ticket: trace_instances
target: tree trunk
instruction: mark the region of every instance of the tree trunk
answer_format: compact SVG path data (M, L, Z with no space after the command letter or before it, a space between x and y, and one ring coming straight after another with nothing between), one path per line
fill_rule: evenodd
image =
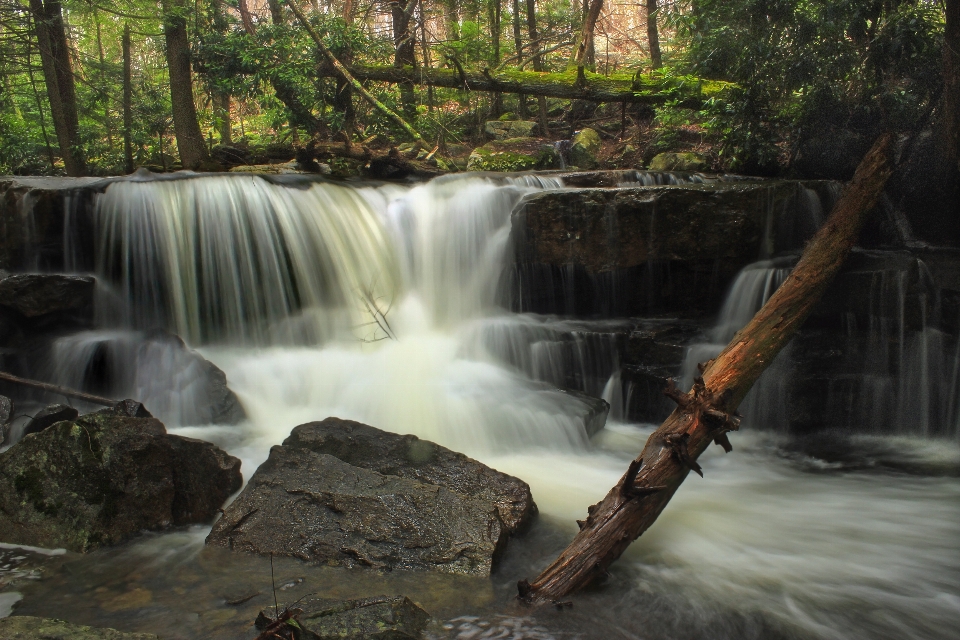
M457 0L442 0L442 7L447 41L458 41L460 36L459 29L459 9Z
M535 54L533 58L533 66L535 72L543 72L543 60L540 54L540 45L535 13L535 0L526 0L527 24L530 42ZM545 94L537 94L538 104L538 112L542 136L549 136L548 123L548 117Z
M946 17L943 51L943 73L944 81L943 104L944 109L943 118L947 162L950 166L949 171L955 181L960 174L960 0L946 0L945 19Z
M125 24L122 39L123 73L123 128L125 171L128 175L134 171L132 148L132 69L131 50L130 29L129 24Z
M86 166L79 140L79 129L74 77L68 49L60 0L30 0L30 4L53 122L66 172L71 176L81 176L86 174Z
M593 41L593 35L596 23L602 9L603 4L603 0L592 0L584 13L582 29L576 40L572 54L568 65L568 69L573 68L578 69L582 73L585 63L589 62L589 51Z
M311 37L317 48L340 77L347 82L366 100L374 107L402 128L423 148L427 147L427 142L414 128L401 117L381 102L367 90L363 86L351 73L346 67L341 64L324 43L321 37L313 28L303 13L296 0L286 0L289 6L301 24ZM438 155L436 159L439 167L444 170L448 170L448 166Z
M518 584L519 596L526 601L556 601L580 589L602 575L636 538L652 525L691 470L703 475L696 460L712 442L731 450L726 433L739 427L735 409L766 367L797 331L841 266L857 238L866 216L874 207L891 172L889 157L892 135L884 134L867 154L824 225L809 243L793 272L744 329L739 332L716 359L701 366L703 373L689 393L683 393L670 384L666 392L679 406L648 439L641 454L629 466L626 473L601 502L588 509L588 516L574 540L531 584L522 579Z
M238 0L238 10L240 14L242 23L246 32L252 35L256 33L256 30L252 15L250 11L246 0Z
M512 0L512 23L515 49L518 65L522 59L523 55L522 26L522 22L520 6L520 0ZM518 94L518 106L517 115L522 119L527 117L526 95L522 94Z
M654 69L658 69L662 67L662 59L659 41L658 28L657 24L658 10L657 0L646 0L647 26L647 31L652 67Z
M501 16L501 0L488 0L488 19L490 23L492 45L491 60L491 68L498 69L500 62ZM492 94L492 116L498 117L503 113L502 102L502 95L499 91Z
M186 15L188 11L186 0L163 0L165 45L170 79L171 100L175 134L182 165L184 169L196 169L209 160L204 138L200 130L193 93L190 46L186 28Z
M408 67L413 70L416 66L415 49L415 36L414 31L411 27L413 14L416 4L420 0L392 0L391 5L395 50L394 65L398 68ZM416 102L413 79L401 81L399 85L404 116L409 120L414 120L416 116Z

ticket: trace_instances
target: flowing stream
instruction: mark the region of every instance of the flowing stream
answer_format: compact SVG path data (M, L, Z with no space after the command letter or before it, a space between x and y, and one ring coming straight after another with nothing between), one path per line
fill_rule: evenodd
M941 362L954 386L937 392L936 407L897 434L839 432L817 441L818 451L780 431L773 392L758 389L744 406L750 426L732 437L734 453L711 449L701 460L706 479L690 476L653 528L631 547L602 584L576 597L572 610L525 609L514 602L516 580L532 577L570 540L583 513L615 483L654 426L625 423L614 341L579 321L504 312L500 278L510 260L510 214L528 193L564 187L552 177L446 177L409 188L393 185L275 184L253 176L219 176L177 180L115 182L98 198L97 276L104 285L98 307L104 331L63 340L54 355L64 383L87 366L92 343L136 340L140 333L160 326L180 335L224 371L250 418L239 426L198 425L179 403L162 414L172 432L214 441L242 459L247 478L295 425L333 415L432 440L528 481L542 514L532 531L513 541L492 579L343 570L283 560L277 563L278 598L287 603L313 591L339 598L404 592L442 621L431 633L446 638L948 639L960 628L960 456L955 419L956 353ZM146 536L118 548L49 557L26 551L17 563L44 565L46 578L24 588L16 612L160 634L163 639L254 637L250 624L259 608L272 603L269 562L202 546L209 526ZM705 343L691 348L686 369L719 350L789 273L789 264L765 261L741 273ZM584 426L591 404L556 387L571 386L612 402L607 428L591 439ZM930 382L900 378L903 398L926 395Z

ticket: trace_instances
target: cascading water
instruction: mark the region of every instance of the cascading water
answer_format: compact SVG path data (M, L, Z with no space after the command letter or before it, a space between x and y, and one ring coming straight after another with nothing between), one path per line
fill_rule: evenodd
M96 266L113 329L65 337L56 347L57 381L77 385L102 366L127 372L137 393L151 393L139 380L160 366L133 353L154 326L176 331L224 370L250 419L236 427L211 427L181 413L174 432L215 441L242 459L246 477L297 424L334 415L441 442L529 482L543 517L526 536L513 540L493 581L342 570L280 561L277 588L283 602L317 591L347 598L383 592L408 594L441 619L454 618L436 637L811 639L952 639L960 616L960 567L955 542L960 536L960 484L950 475L886 476L789 452L777 436L744 429L731 456L712 450L701 458L707 480L690 477L653 528L614 565L606 583L578 597L571 611L533 610L519 617L509 610L518 577L533 577L576 531L575 521L617 481L651 429L614 421L590 442L584 427L589 404L557 386L605 396L617 411L624 403L618 354L635 323L626 319L595 322L508 313L496 305L501 274L509 263L511 213L524 196L539 189L562 189L560 181L543 177L448 177L412 187L273 183L251 176L216 176L164 181L116 182L95 203L99 234ZM17 613L51 615L178 638L249 636L248 611L223 605L237 590L268 591L270 568L266 561L237 554L209 557L200 553L205 529L143 537L132 544L73 560L70 568L26 595ZM708 340L724 343L781 282L791 265L774 260L744 270ZM895 450L954 469L960 462L960 453L936 440L869 441L880 456ZM712 348L688 357L691 364L709 358ZM930 333L925 358L937 347ZM930 410L929 425L943 418Z

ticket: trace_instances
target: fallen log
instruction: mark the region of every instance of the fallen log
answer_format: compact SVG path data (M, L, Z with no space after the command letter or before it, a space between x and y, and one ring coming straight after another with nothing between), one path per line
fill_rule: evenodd
M891 171L889 158L892 136L884 133L865 156L828 219L807 246L792 273L744 329L739 332L716 359L700 366L702 374L687 394L669 384L666 394L679 405L648 439L640 455L630 463L625 474L600 503L589 507L587 520L579 522L581 529L569 546L532 582L518 581L519 599L529 602L555 602L596 580L657 518L691 470L703 476L697 459L713 441L729 452L732 448L726 434L740 426L735 410L753 384L799 328L837 272L856 241L867 214L875 207Z
M86 401L95 404L111 407L116 405L118 401L79 391L69 388L33 380L18 377L11 374L0 372L0 380L9 382L15 384L49 392Z
M581 78L576 68L560 73L507 70L478 72L456 69L353 65L345 68L356 80L395 83L407 83L464 90L523 94L601 102L615 102L649 104L661 104L669 100L679 100L685 104L697 104L712 97L719 97L733 85L725 82L687 77L665 77L661 74L612 74L608 76L584 71ZM318 76L337 77L339 72L328 63L318 67Z

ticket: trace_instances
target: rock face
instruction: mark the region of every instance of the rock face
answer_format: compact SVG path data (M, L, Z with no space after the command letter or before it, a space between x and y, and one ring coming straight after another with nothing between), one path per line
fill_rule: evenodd
M43 431L26 437L0 456L0 541L84 552L123 541L142 530L158 530L170 526L210 521L226 498L241 486L240 462L210 443L167 434L163 424L154 419L126 417L121 410L109 410L50 425Z
M497 121L489 121L485 123L484 131L486 135L495 140L505 140L515 138L523 138L532 136L538 126L536 122L519 120L509 121Z
M430 618L429 614L405 596L380 596L365 599L341 601L315 598L304 600L296 606L304 612L297 619L300 626L312 638L319 640L412 640L422 638ZM274 611L262 611L256 622L257 629L263 630L274 617Z
M583 189L537 193L528 199L523 209L514 214L512 236L516 252L516 267L508 286L515 294L510 306L518 310L571 315L625 316L667 312L699 317L716 309L728 284L739 269L756 259L777 234L767 228L799 198L797 184L780 182L734 183L610 189ZM781 250L775 245L766 249Z
M655 156L651 161L649 165L649 170L654 171L687 171L692 172L705 171L709 169L709 164L704 156L698 153L692 152L677 152L675 153L661 153Z
M24 317L30 319L56 313L68 313L88 316L92 314L95 283L95 279L88 276L76 276L52 274L15 274L0 278L0 306L12 309Z
M594 169L599 165L597 157L601 147L601 141L598 133L594 130L590 128L584 128L571 139L571 145L569 153L570 164L583 169Z
M206 543L263 555L270 553L349 566L367 566L381 569L432 570L450 573L488 575L509 534L522 526L535 509L526 485L461 455L415 437L388 434L359 423L330 419L297 427L282 446L272 448L269 457L211 531ZM505 487L506 494L497 494L491 483Z
M552 145L526 138L514 138L500 141L494 141L473 150L468 160L467 171L494 171L498 172L539 170L561 168L562 160L559 153Z
M15 405L12 399L5 396L0 395L0 445L4 444L7 437L7 432L9 424L15 416Z
M107 628L96 628L73 624L61 620L26 616L14 616L0 619L0 637L4 640L159 640L158 636L151 634L127 633Z

